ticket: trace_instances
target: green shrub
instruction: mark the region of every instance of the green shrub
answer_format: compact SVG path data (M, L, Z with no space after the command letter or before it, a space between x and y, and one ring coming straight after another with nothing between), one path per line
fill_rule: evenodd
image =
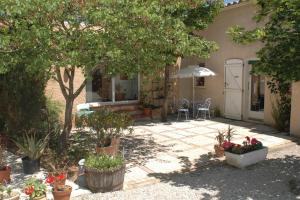
M130 127L133 123L132 119L128 113L121 113L113 112L107 109L101 109L101 110L85 115L78 117L77 121L76 126L80 128L89 127L93 129L96 133L97 139L97 145L102 147L106 145L107 145L107 141L114 137L122 137L126 130L130 133L134 130Z
M275 124L275 128L280 131L287 131L289 130L290 122L291 104L290 98L287 98L283 100L276 100L276 103L272 103L272 116L274 120Z
M15 143L18 147L24 154L24 155L29 157L32 160L36 160L40 158L43 154L45 150L48 143L48 138L50 137L46 136L46 137L41 139L37 138L36 134L34 131L33 133L27 132L23 137L23 139L18 141L14 140Z
M122 166L124 162L124 159L120 156L111 156L98 154L96 155L91 155L87 158L85 162L85 166L89 168L94 169L101 171L108 171L106 170L112 171Z

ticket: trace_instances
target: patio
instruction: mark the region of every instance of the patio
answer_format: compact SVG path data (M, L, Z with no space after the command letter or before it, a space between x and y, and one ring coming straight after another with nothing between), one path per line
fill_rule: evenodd
M125 183L124 190L140 187L146 185L160 182L160 176L164 174L175 173L181 171L192 171L196 168L200 167L204 167L208 164L214 163L221 164L223 160L214 158L212 154L214 150L213 147L216 142L215 137L219 130L227 129L229 124L236 130L234 135L233 142L240 143L244 141L245 136L254 137L263 142L265 146L269 147L269 152L294 144L291 138L284 133L279 133L274 129L266 125L248 122L230 120L221 118L210 120L171 121L168 123L163 123L155 122L151 123L143 122L137 122L134 128L134 132L131 136L126 136L122 141L125 156L127 161L127 171L125 177Z

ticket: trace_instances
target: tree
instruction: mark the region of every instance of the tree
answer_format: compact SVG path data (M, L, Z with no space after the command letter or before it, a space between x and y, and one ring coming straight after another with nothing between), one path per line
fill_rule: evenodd
M280 129L285 129L289 127L290 109L291 100L289 92L291 83L300 80L300 18L300 0L288 1L290 0L258 0L256 4L260 7L255 18L257 22L261 22L265 24L260 28L247 31L244 28L237 26L230 29L229 33L235 41L244 44L259 40L264 44L264 47L257 53L259 60L254 66L253 73L263 74L272 78L268 83L272 93L279 94L280 98L278 105L281 118L280 120L285 122L283 127Z
M151 0L147 1L137 0L122 0L118 1L110 0L101 1L97 0L38 0L24 1L6 0L0 2L0 61L0 72L4 73L10 70L11 66L26 61L26 69L31 73L41 70L47 71L59 84L62 93L66 101L64 125L61 136L61 149L66 149L68 139L72 126L72 111L74 100L85 87L86 81L82 82L79 88L74 88L74 78L79 67L87 77L94 68L105 68L106 73L110 75L121 73L132 75L140 72L148 74L153 74L163 67L173 65L177 57L184 55L194 55L206 58L212 50L216 48L215 43L207 41L193 33L193 28L204 28L212 19L220 5L220 1L207 2L202 0L184 1L169 1ZM62 80L63 72L68 78L67 84Z

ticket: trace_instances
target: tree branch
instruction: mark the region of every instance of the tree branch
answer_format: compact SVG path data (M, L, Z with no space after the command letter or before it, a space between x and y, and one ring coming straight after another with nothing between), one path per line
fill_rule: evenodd
M59 67L55 67L56 78L55 79L59 84L60 87L63 95L65 99L67 99L70 94L70 92L68 96L68 93L67 92L68 88L64 85L61 74L60 69Z
M83 82L74 94L75 99L81 92L86 85L87 81L86 78Z

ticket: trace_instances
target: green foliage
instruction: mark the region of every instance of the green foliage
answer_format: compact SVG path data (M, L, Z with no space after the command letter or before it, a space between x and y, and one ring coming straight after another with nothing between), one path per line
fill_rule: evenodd
M113 156L103 155L97 154L99 155L91 155L86 159L85 164L86 167L91 169L95 169L101 171L112 171L121 167L124 163L124 161L122 157L120 156Z
M290 115L291 109L290 96L287 97L289 98L284 101L283 100L279 101L277 98L276 103L272 103L272 116L275 122L275 128L280 131L288 131L289 126L290 122Z
M6 74L0 75L0 118L2 118L8 132L9 136L14 136L18 135L21 131L30 129L31 128L39 128L43 120L44 115L43 111L45 107L45 97L44 92L46 81L42 72L34 74L27 73L26 68L22 65L10 67L11 71L7 72Z
M233 26L232 28L231 26L227 32L227 33L235 43L237 43L245 45L255 42L263 38L265 34L264 30L260 28L257 28L253 30L247 31L246 30L244 27L238 26Z
M49 147L53 150L57 152L58 152L59 148L59 138L61 134L62 124L60 117L61 119L62 106L60 103L49 98L47 98L46 101L46 115L44 123L43 129L48 135L49 133Z
M133 130L131 126L133 122L129 114L127 113L121 113L113 112L107 109L102 109L100 110L87 115L83 115L78 118L77 122L77 126L81 128L89 127L96 132L98 145L101 146L105 146L108 140L114 137L121 137L127 130L130 134Z
M76 68L81 68L87 77L93 69L97 67L106 69L107 74L112 75L119 73L130 75L138 73L157 75L156 72L167 65L174 65L178 56L197 56L203 58L209 57L210 53L217 49L216 43L206 40L195 33L193 29L204 29L218 13L223 4L222 0L210 1L197 0L189 1L134 0L130 1L100 0L79 1L69 0L44 0L26 1L5 0L0 2L0 38L0 73L8 73L12 67L21 63L25 66L28 73L35 74L42 71L53 77L59 84L63 95L66 100L66 118L63 130L63 140L65 144L72 127L72 108L74 100L84 88L87 81L83 81L79 88L75 90L74 83ZM66 84L62 79L60 68L63 68L69 80Z
M253 67L253 73L258 74L262 74L271 77L271 81L267 82L272 93L279 94L280 98L277 104L278 108L273 107L273 116L277 127L282 130L287 130L289 126L289 120L291 103L290 99L291 99L289 90L292 82L300 80L300 39L299 35L300 29L299 25L300 23L300 0L295 0L291 1L287 0L258 0L257 4L259 8L258 12L255 18L258 22L263 22L266 20L261 32L257 29L250 31L245 31L245 29L240 27L234 27L230 29L230 35L234 37L234 41L241 43L247 43L259 39L265 46L257 53L259 60Z
M30 199L31 200L38 197L42 197L42 196L46 195L47 188L45 184L42 181L35 178L31 178L25 181L25 187L24 189L26 194L26 190L30 191L31 192L30 190L33 189L32 193L29 195Z
M49 138L48 135L44 138L42 139L38 139L35 132L31 133L27 132L23 137L23 139L22 141L18 141L14 140L15 143L22 152L32 160L36 160L40 158L43 154L47 146Z

